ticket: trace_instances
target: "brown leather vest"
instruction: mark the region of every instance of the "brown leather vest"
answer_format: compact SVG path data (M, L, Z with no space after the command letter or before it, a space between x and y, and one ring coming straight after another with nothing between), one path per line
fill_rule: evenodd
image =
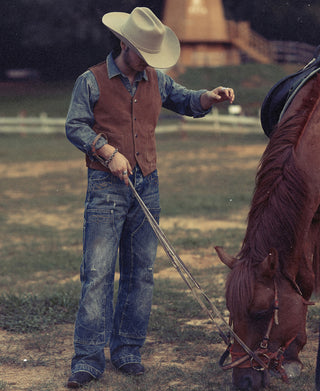
M109 79L107 71L107 66L105 62L90 68L94 75L98 84L100 95L98 101L95 105L94 110L95 123L92 127L97 134L104 133L107 137L108 143L118 149L129 161L132 168L138 163L144 176L147 175L156 169L156 149L155 130L162 104L158 85L158 81L156 71L149 67L146 69L148 80L141 80L133 98L123 84L119 76ZM109 171L98 162L90 160L87 156L86 161L88 167L100 170Z

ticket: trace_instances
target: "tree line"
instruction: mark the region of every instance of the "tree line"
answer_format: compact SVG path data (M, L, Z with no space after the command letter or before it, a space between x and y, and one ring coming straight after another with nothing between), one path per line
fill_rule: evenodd
M104 13L114 11L130 12L135 6L146 6L150 8L161 18L164 4L164 0L24 0L0 0L0 34L1 38L0 55L0 78L4 77L6 70L12 68L31 68L39 70L44 79L58 79L73 78L94 63L102 61L114 43L112 34L101 24L101 19ZM236 20L248 20L254 30L268 39L298 41L318 45L320 20L320 5L318 0L223 0L226 18Z
M227 17L236 20L249 20L253 29L254 30L269 40L278 40L304 42L314 45L320 45L320 40L319 36L320 30L320 0L244 0L240 1L236 0L223 0Z

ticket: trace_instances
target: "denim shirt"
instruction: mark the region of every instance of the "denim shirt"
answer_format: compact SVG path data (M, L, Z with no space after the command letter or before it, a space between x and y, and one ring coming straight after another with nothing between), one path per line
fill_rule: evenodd
M92 127L95 123L94 114L94 107L99 98L99 88L95 78L92 72L89 70L80 75L77 79L72 93L70 105L66 121L66 134L68 139L78 148L90 157L92 156L91 147L96 135ZM175 82L172 78L160 71L156 70L158 79L159 89L162 101L162 106L179 114L196 117L202 117L207 114L210 110L203 110L200 103L200 96L208 90L189 90ZM121 73L114 61L112 54L110 52L106 60L108 68L108 76L110 79L119 75L127 90L134 96L139 83L143 79L147 80L147 75L145 71L137 73L134 83L131 85L127 77ZM100 138L96 145L96 149L101 148L105 143L104 139Z

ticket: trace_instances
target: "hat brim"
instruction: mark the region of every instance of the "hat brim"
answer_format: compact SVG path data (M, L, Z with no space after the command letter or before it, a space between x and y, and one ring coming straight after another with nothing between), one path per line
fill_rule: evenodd
M129 14L121 12L111 12L103 16L102 21L105 26L122 41L132 47L141 55L148 65L154 68L166 69L170 68L176 64L180 56L180 42L176 35L169 27L164 25L165 29L165 34L159 52L155 53L150 53L136 47L130 40L130 38L123 35L121 28L127 20L129 16Z

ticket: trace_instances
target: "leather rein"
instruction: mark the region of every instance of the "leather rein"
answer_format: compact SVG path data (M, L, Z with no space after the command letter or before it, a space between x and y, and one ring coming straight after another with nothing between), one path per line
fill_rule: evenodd
M278 318L279 307L278 288L276 282L274 282L274 300L273 313L268 325L267 330L259 346L254 352L254 356L251 356L244 351L239 353L232 350L234 345L229 338L229 343L227 349L221 357L219 364L223 370L227 370L235 368L250 368L260 372L268 369L279 373L284 382L288 383L288 377L282 365L284 358L284 353L288 347L296 337L295 336L289 340L276 351L272 353L269 349L270 334L273 326L279 325L279 316ZM232 361L228 364L223 364L229 355L230 353ZM254 358L259 357L259 362ZM229 321L231 327L233 321ZM263 365L260 365L262 361Z

